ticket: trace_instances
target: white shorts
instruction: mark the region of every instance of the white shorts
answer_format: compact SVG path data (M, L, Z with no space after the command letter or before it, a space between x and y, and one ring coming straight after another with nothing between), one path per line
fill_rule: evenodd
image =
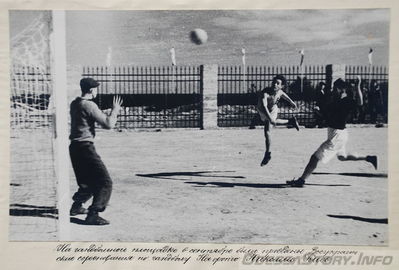
M334 157L338 155L346 156L346 146L348 139L348 133L346 129L341 130L339 129L328 128L327 133L328 131L328 137L326 141L321 144L314 154L322 163L326 163L330 161Z
M274 121L276 121L278 116L279 109L277 105L273 106L271 111L269 111L271 119ZM264 121L268 120L268 119L265 113L261 111L258 107L258 112L262 121Z

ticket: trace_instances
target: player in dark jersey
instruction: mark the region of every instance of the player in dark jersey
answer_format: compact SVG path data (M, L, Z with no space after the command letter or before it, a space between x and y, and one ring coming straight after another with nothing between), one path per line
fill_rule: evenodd
M356 102L353 97L348 91L348 85L344 80L339 79L334 82L333 88L333 92L329 101L325 105L325 116L328 128L327 130L328 136L327 140L321 144L311 157L301 177L287 182L287 184L296 187L302 187L307 179L317 167L319 161L326 163L330 161L333 157L337 156L340 161L366 161L370 163L377 169L377 156L372 155L362 156L346 153L346 145L348 138L348 132L346 128L346 122L351 112L358 106L363 105L363 96L360 88L361 78L358 77L359 80L357 89Z
M295 103L283 90L286 85L286 81L285 77L281 75L276 75L273 79L271 88L266 88L258 93L258 100L257 109L261 119L264 124L264 132L266 148L265 154L263 159L260 165L263 166L269 162L271 158L270 145L271 147L271 137L270 133L271 129L271 126L282 125L290 125L294 126L299 131L299 125L294 115L290 120L284 119L278 119L278 115L279 109L277 105L280 99L281 98L289 102L290 105L295 108L297 107Z

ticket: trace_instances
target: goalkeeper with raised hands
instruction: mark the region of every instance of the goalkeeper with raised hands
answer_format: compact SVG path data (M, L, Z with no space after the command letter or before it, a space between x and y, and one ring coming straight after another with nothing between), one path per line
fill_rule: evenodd
M112 190L112 180L105 166L100 157L97 153L94 145L95 131L95 123L106 129L112 129L116 123L118 113L121 107L122 101L118 96L114 97L112 112L108 115L104 114L93 100L97 95L98 82L91 78L82 78L80 84L82 95L73 100L70 106L71 126L69 151L72 164L79 188L72 198L74 201L70 210L70 215L73 216L81 214L87 214L85 221L87 225L106 225L110 222L99 216L98 212L103 212L109 202ZM93 198L92 203L88 209L84 208L83 204L91 198Z

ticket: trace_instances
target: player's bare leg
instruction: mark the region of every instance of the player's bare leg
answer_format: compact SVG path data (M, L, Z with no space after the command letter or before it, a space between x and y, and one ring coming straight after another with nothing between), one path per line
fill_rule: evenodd
M287 183L287 184L292 186L293 187L303 187L304 184L306 179L310 176L317 167L319 160L315 155L312 155L306 167L305 168L303 173L301 177L300 178L285 182Z
M293 118L287 119L276 119L276 125L290 125L294 126L299 132L299 125L295 116L291 117Z
M286 125L290 122L289 121L288 119L276 119L276 125Z
M361 156L359 156L355 154L349 154L345 156L343 155L338 155L338 159L341 161L366 161L372 164L376 170L378 167L378 160L377 156L373 155Z
M313 172L317 167L319 161L317 157L314 155L312 155L301 177L300 178L289 181L286 183L294 187L301 187L304 185L305 181ZM377 170L378 162L377 156L372 155L364 156L360 156L352 154L349 154L345 156L343 155L339 155L337 156L340 161L366 161L370 163L374 166L375 170L376 168Z
M270 126L271 124L267 121L264 126L264 130L265 142L266 150L262 161L261 162L260 166L264 166L270 161L271 157L270 147L271 145L271 137L270 130L271 130Z

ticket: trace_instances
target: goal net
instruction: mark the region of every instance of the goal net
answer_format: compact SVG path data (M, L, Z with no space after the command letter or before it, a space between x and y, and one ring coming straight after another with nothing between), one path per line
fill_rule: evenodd
M10 53L11 57L10 76L10 102L11 106L10 111L10 161L10 222L9 239L17 241L40 241L57 240L57 184L54 149L54 125L53 121L54 107L52 100L53 82L51 71L50 36L52 29L52 16L51 11L10 11Z

